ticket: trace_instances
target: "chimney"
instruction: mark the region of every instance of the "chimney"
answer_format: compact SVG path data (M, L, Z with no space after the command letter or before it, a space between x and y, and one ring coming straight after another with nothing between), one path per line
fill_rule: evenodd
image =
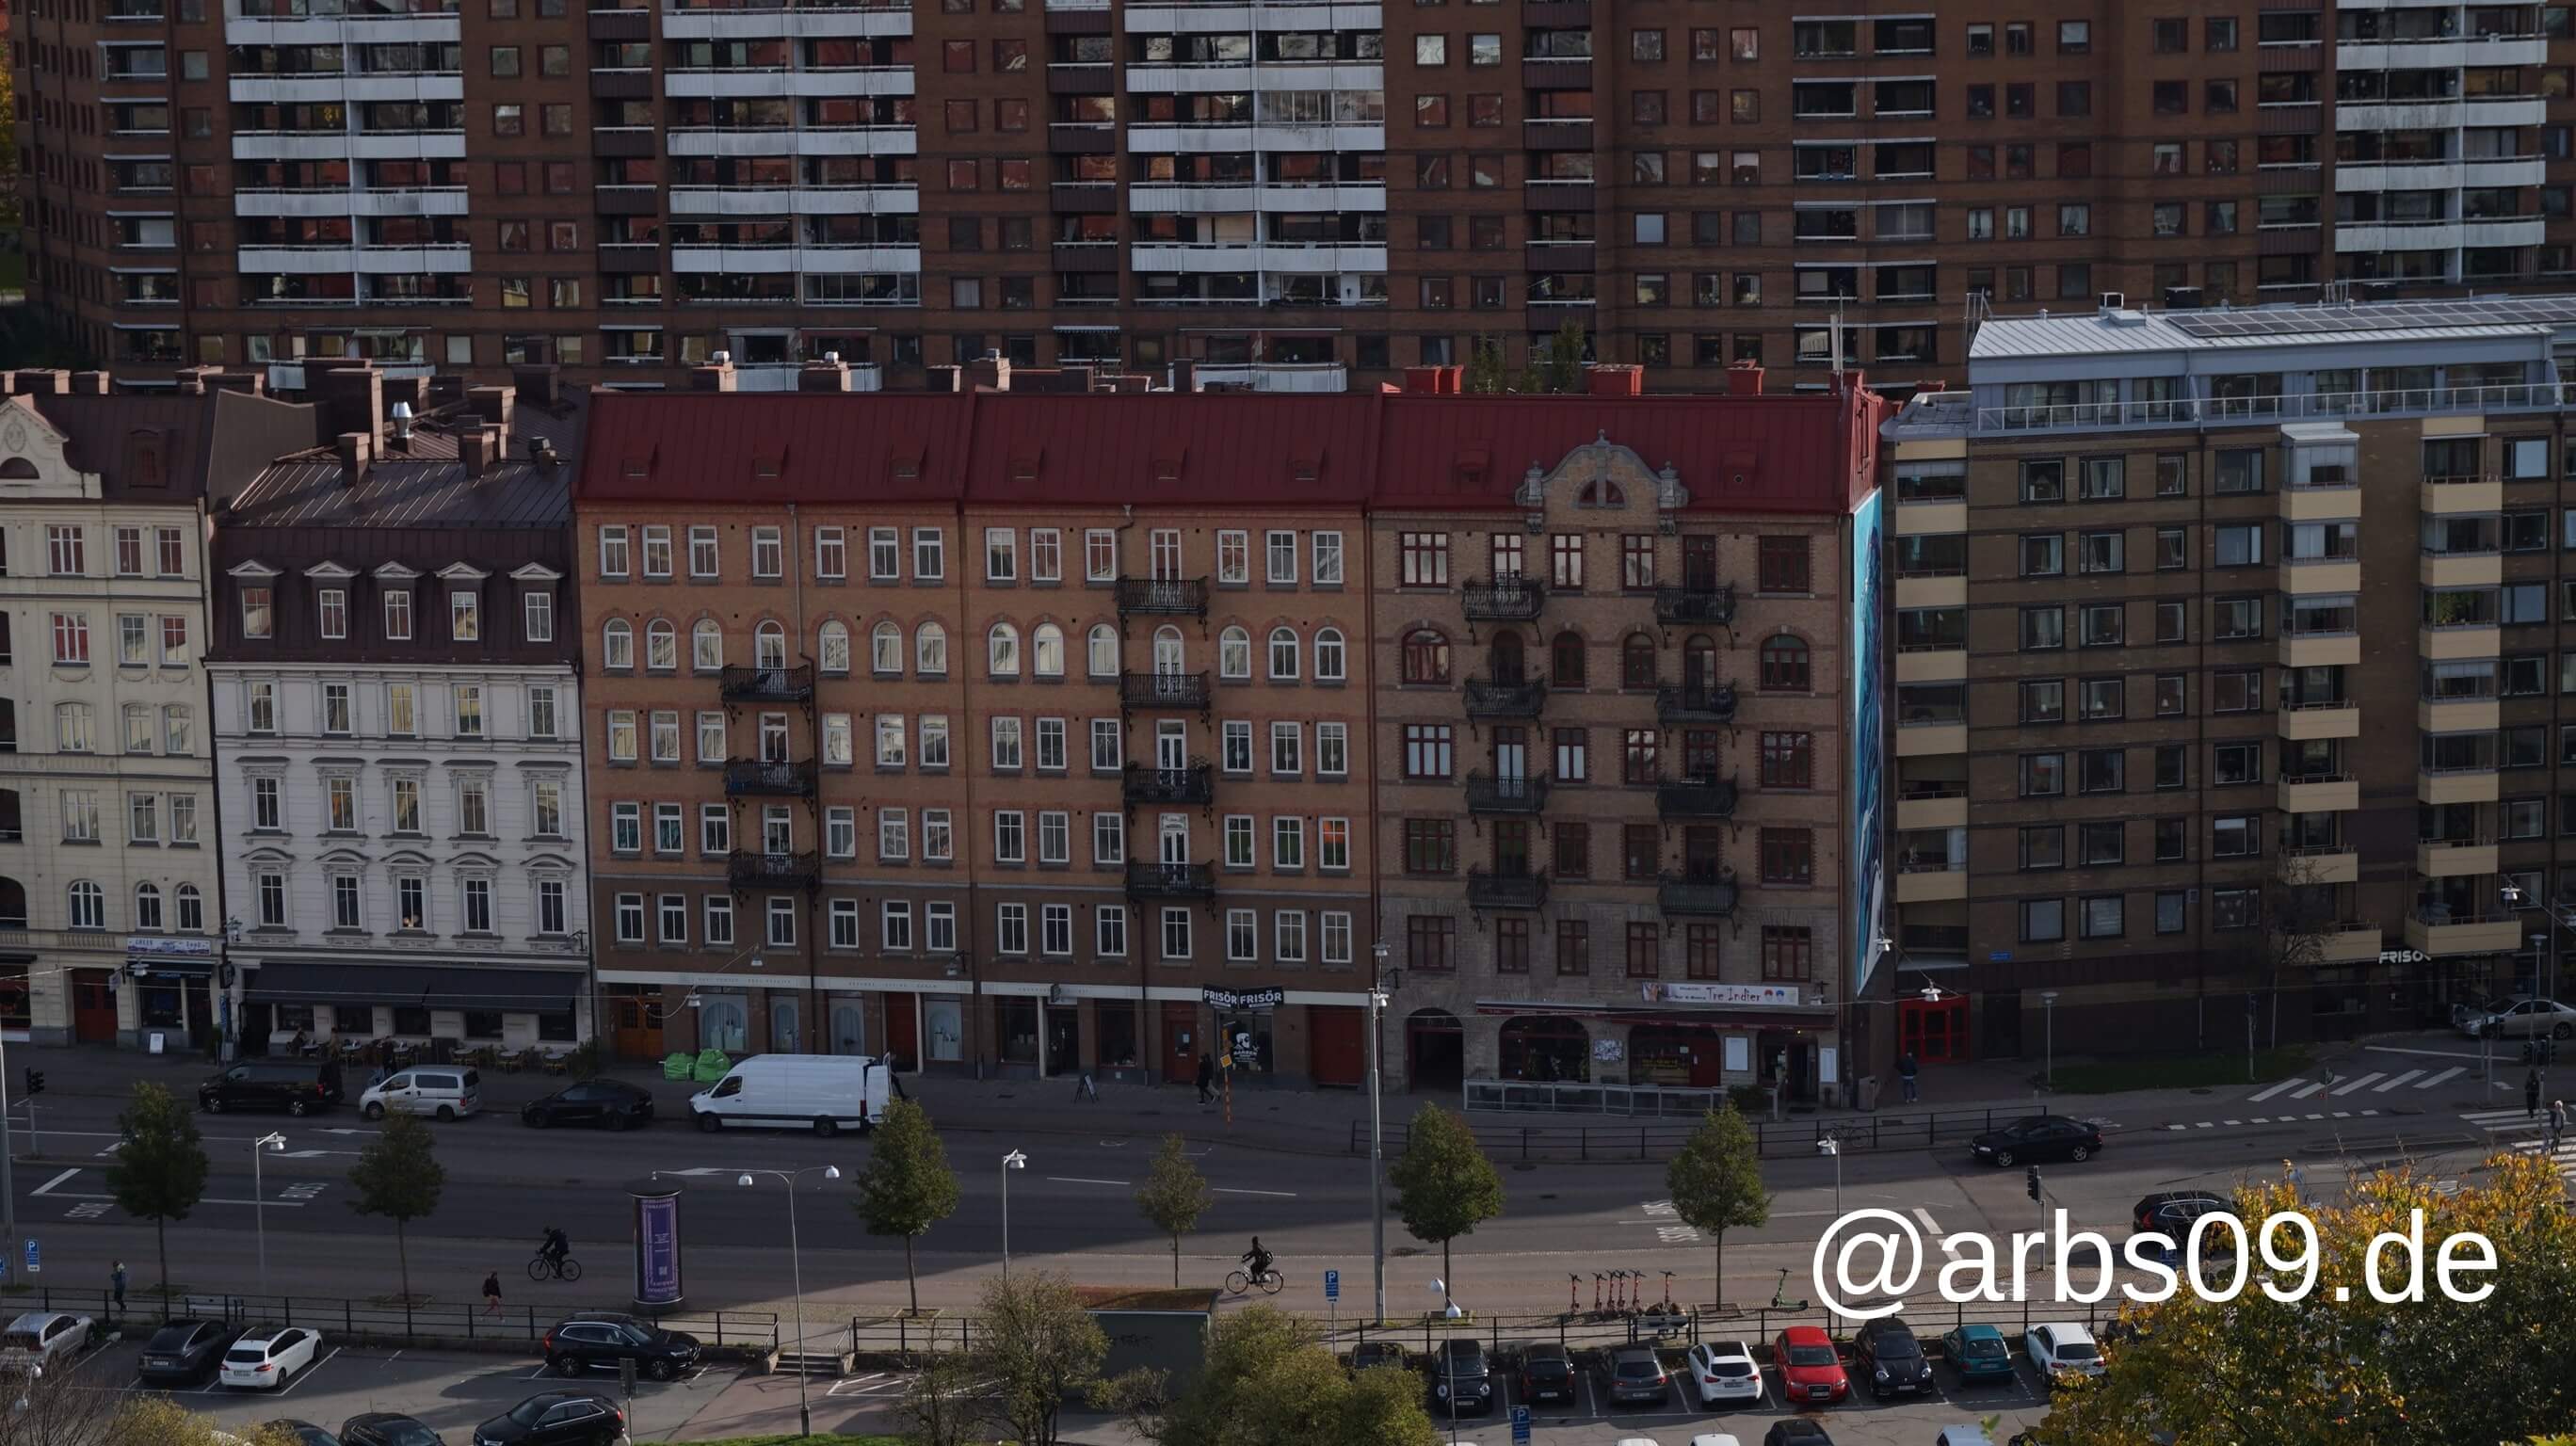
M389 431L386 450L388 456L395 452L409 453L413 438L414 410L408 401L395 401L388 410Z
M319 388L310 388L322 404L324 425L334 434L356 432L364 434L372 443L385 435L381 373L371 363L332 368L322 373Z
M265 371L223 372L209 369L206 379L208 391L229 391L254 396L266 395L266 375Z
M209 381L220 374L220 368L208 366L181 368L175 375L176 391L181 395L204 395L209 389Z
M468 479L479 479L487 470L494 456L492 435L486 427L478 424L461 430L457 435L458 456Z
M1197 374L1197 364L1195 360L1185 358L1172 361L1172 389L1176 392L1195 392L1200 389Z
M428 378L416 376L386 376L382 383L382 392L389 416L393 407L399 404L408 405L416 417L428 410Z
M517 364L512 367L513 383L520 400L549 409L556 404L558 397L558 368L550 364Z
M15 375L15 391L22 395L41 396L68 393L70 385L70 373L62 369L31 368L18 370Z
M954 365L936 365L924 368L924 390L931 393L953 394L962 390L962 369Z
M821 360L806 362L799 371L797 391L805 393L830 393L847 392L850 388L849 369L838 352L828 352Z
M1010 391L1011 363L1000 351L994 350L969 362L966 367L969 389L1000 392Z
M70 378L69 393L73 395L96 396L107 396L111 390L109 373L102 371L82 371L73 373Z
M426 379L429 400L435 407L446 407L465 401L467 386L465 377L452 374L436 374Z
M1066 393L1087 394L1094 390L1094 369L1087 365L1064 365L1059 368L1060 376L1058 390Z
M343 473L342 486L354 486L364 474L371 457L373 434L354 431L339 433L335 442L335 449Z
M1946 379L1933 379L1916 383L1916 391L1921 394L1940 393L1946 391Z
M1734 397L1759 397L1763 395L1765 373L1761 366L1748 362L1736 362L1726 370L1727 394Z
M467 388L465 401L470 413L488 426L499 429L506 440L512 424L515 405L515 389L507 386L476 386Z
M1463 366L1449 365L1439 368L1439 392L1444 395L1460 395L1463 390Z
M691 390L699 392L732 392L736 390L736 376L729 351L713 352L710 363L692 367L690 373Z
M1636 397L1644 395L1642 366L1597 364L1586 369L1587 394L1599 397Z
M1438 394L1441 368L1429 366L1415 366L1403 368L1403 392L1410 394L1429 395Z

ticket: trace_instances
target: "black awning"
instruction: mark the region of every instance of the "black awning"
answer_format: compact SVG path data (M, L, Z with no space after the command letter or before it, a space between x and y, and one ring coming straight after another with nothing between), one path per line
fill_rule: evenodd
M385 964L362 961L334 962L293 961L264 963L249 974L243 997L250 1003L414 1005L442 1009L517 1012L561 1012L571 1010L585 979L578 971Z

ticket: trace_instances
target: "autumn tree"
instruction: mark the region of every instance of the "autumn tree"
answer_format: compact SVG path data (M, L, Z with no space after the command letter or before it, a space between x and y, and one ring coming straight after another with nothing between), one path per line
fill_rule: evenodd
M1418 1239L1441 1246L1444 1283L1451 1280L1451 1243L1456 1237L1472 1233L1476 1225L1501 1214L1504 1202L1503 1183L1466 1122L1427 1101L1410 1123L1404 1151L1388 1173L1398 1193L1398 1213L1408 1231Z
M1667 1168L1666 1183L1678 1219L1712 1238L1714 1302L1723 1306L1723 1242L1727 1229L1760 1227L1769 1220L1770 1196L1762 1182L1757 1139L1731 1101L1709 1112Z
M1188 1158L1185 1139L1179 1134L1167 1135L1135 1197L1140 1213L1171 1241L1174 1286L1179 1287L1181 1241L1213 1203L1210 1185Z
M901 1099L890 1104L873 1130L870 1162L858 1173L855 1207L869 1234L903 1239L911 1310L919 1311L913 1240L957 1210L961 1195L958 1179L946 1161L944 1146L922 1105Z

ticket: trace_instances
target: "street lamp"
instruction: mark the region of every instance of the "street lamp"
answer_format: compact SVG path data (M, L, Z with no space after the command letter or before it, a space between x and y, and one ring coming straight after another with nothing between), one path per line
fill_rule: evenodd
M1459 1446L1457 1414L1457 1380L1452 1370L1453 1358L1448 1341L1443 1340L1433 1367L1438 1388L1448 1403L1451 1446ZM1454 1322L1466 1314L1449 1295L1445 1280L1434 1279L1429 1288L1444 1299L1443 1319Z
M258 1245L258 1264L261 1292L264 1297L269 1291L269 1278L265 1246L264 1215L265 1205L262 1160L263 1153L284 1151L286 1142L282 1132L272 1132L252 1142L251 1152L254 1169L254 1203L255 1223Z
M2557 926L2576 931L2576 908L2565 908L2546 900L2530 900L2529 891L2509 881L2501 886L2500 897L2509 909L2537 908ZM2558 951L2556 929L2547 933L2542 962L2543 971L2538 992L2542 999L2556 1002L2555 976ZM2542 1098L2547 1099L2546 1072L2552 1049L2542 1036L2533 1039L2530 1050L2540 1084Z
M2057 991L2042 991L2040 997L2044 1011L2045 1049L2044 1086L2053 1093L2053 1007L2059 996Z
M1842 1214L1842 1175L1840 1142L1837 1136L1827 1135L1820 1138L1815 1142L1820 1153L1832 1157L1835 1163L1835 1212L1838 1217Z
M1003 1263L1003 1278L1007 1282L1009 1276L1010 1256L1008 1229L1008 1183L1011 1171L1024 1169L1028 1159L1023 1152L1015 1149L1002 1158L1001 1191L1001 1232Z
M1375 1320L1386 1320L1385 1219L1382 1148L1381 1020L1401 973L1388 968L1389 946L1382 940L1373 945L1373 980L1368 995L1368 1060L1370 1108L1370 1161L1372 1196L1373 1271Z
M778 1178L786 1185L791 1243L791 1268L794 1287L797 1364L800 1416L800 1435L812 1435L806 1368L802 1350L804 1320L802 1312L801 1255L795 1204L795 1190L798 1177L818 1170L825 1181L838 1180L842 1175L835 1165L797 1169L747 1169L738 1174L738 1187L753 1187L756 1175Z

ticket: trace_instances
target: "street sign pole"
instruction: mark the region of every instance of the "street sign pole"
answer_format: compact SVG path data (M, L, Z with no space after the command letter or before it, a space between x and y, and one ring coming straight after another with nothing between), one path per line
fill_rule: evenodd
M1337 1340L1338 1334L1337 1320L1340 1289L1340 1278L1338 1269L1329 1269L1324 1272L1324 1289L1328 1304L1328 1341Z
M1514 1446L1530 1446L1532 1428L1532 1408L1526 1405L1516 1405L1511 1408L1511 1429Z

